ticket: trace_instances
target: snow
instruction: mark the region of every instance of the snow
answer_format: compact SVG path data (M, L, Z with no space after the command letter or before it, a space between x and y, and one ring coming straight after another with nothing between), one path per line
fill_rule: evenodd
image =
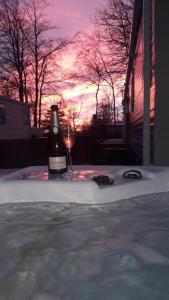
M5 300L96 300L168 300L169 288L169 168L151 167L133 167L142 171L143 179L139 180L124 180L122 176L123 172L131 167L122 167L77 166L74 172L72 180L48 180L45 166L43 167L31 167L2 176L0 182L0 267L0 299ZM107 174L114 179L114 186L101 188L91 179L98 174Z
M0 299L7 300L29 299L38 300L60 299L67 300L84 300L88 299L96 300L155 300L159 299L168 300L169 288L169 223L168 219L169 209L169 192L157 194L145 195L113 203L98 205L44 202L24 203L5 203L0 206L0 245Z
M0 169L0 177L2 177L6 175L10 175L9 174L14 172L18 170L16 169Z

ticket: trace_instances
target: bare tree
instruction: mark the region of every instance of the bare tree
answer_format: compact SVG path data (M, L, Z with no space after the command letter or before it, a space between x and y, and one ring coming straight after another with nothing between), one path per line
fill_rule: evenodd
M80 111L78 111L77 106L76 104L71 103L71 101L67 101L69 102L65 103L66 113L66 118L69 122L69 124L70 122L74 132L75 130L76 132L76 121L79 117L80 115Z
M51 110L50 108L46 108L45 113L44 112L41 124L46 131L47 134L50 131L51 127ZM59 119L61 126L63 126L64 118L65 118L65 114L64 109L65 111L65 106L64 106L62 101L59 102L57 101L54 103L58 106L59 110Z
M61 50L67 46L69 42L63 39L59 39L54 40L50 38L47 39L46 35L50 30L54 29L45 17L45 11L48 3L44 0L26 0L24 1L31 30L30 29L30 34L28 38L28 43L32 59L31 64L31 71L34 83L34 114L33 112L34 118L34 126L37 128L38 122L40 126L41 120L41 105L43 92L46 81L49 74L51 70L49 70L50 61L52 60L55 53ZM39 111L39 121L38 120L38 109Z
M35 127L40 126L41 122L42 102L43 94L46 94L46 90L53 85L56 90L57 80L56 75L58 66L55 62L58 58L59 53L71 42L61 38L55 39L50 38L50 31L57 28L52 26L51 26L46 17L46 10L48 3L44 0L0 0L0 63L1 75L0 82L1 91L11 94L12 88L15 90L15 97L18 98L22 102L27 102L31 103L33 114L33 122Z
M78 39L77 62L79 68L78 77L83 81L89 86L94 85L96 88L95 96L96 102L96 117L98 113L99 98L99 94L102 81L102 67L98 51L98 46L96 41L94 37L94 35L91 35L83 33Z
M99 93L101 98L103 97L100 93L100 91L107 90L107 86L111 92L107 93L106 97L109 97L110 104L113 108L112 112L113 114L113 121L115 125L117 116L116 111L116 99L124 88L124 81L129 54L129 48L132 16L133 10L133 0L108 0L104 7L98 10L94 18L95 30L90 34L81 34L81 40L78 40L80 49L77 54L79 65L82 65L80 75L91 84L96 85L96 116L97 118L100 103L99 102Z
M22 102L27 101L26 94L25 79L25 75L26 69L28 65L27 56L27 44L26 39L29 32L29 28L25 20L25 12L23 8L19 9L18 1L6 0L1 0L0 3L0 68L3 75L4 82L9 82L9 86L15 87L18 91L19 99Z
M85 78L89 83L96 86L96 117L97 117L99 105L99 92L103 91L109 87L110 92L111 91L109 100L113 103L114 110L113 115L114 113L114 124L115 122L115 113L116 97L115 93L116 81L121 74L121 71L117 67L112 58L110 59L109 53L106 44L102 40L100 32L97 27L91 34L83 34L80 42L79 49L77 56L78 63L82 66L80 76ZM103 96L100 95L101 99Z
M94 22L99 29L102 34L102 39L107 45L110 51L110 55L116 63L123 73L126 71L126 67L128 60L131 29L132 16L133 12L133 6L134 0L107 0L107 2L103 8L97 10L97 12L94 18Z
M108 124L112 124L114 113L114 108L112 104L112 102L106 100L101 103L100 103L98 111L98 116L102 121L102 123L107 125Z

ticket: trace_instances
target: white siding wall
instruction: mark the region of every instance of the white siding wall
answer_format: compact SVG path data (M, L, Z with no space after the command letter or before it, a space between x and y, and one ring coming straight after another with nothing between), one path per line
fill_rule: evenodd
M136 46L134 64L133 62L134 77L134 81L132 78L132 73L130 77L129 90L129 110L130 134L129 132L130 139L130 143L133 149L141 159L142 155L143 135L143 37L142 22L140 28L140 29ZM132 87L133 85L134 83L134 88ZM132 104L133 100L135 102Z
M5 124L0 124L0 140L13 139L28 138L30 135L30 126L23 124L25 123L24 118L24 110L28 110L28 118L29 116L29 109L28 105L24 104L18 102L13 100L7 99L4 97L0 97L0 104L6 105L5 106Z

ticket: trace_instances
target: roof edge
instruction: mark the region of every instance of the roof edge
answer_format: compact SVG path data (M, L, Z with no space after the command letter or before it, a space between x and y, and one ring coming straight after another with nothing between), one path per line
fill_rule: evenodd
M4 101L10 102L10 103L19 105L24 106L30 107L30 104L23 102L21 102L17 100L15 100L7 96L0 95L0 102L1 100Z

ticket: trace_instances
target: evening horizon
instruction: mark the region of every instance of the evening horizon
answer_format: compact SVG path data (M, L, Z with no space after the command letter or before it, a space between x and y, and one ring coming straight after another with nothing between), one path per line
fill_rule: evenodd
M48 14L50 18L52 24L57 26L57 29L51 33L53 38L56 36L71 39L80 32L84 32L88 34L92 31L94 26L92 23L91 19L99 8L105 4L107 0L101 0L85 1L71 0L56 1L50 0L50 5L48 8ZM67 87L63 89L63 96L65 100L69 99L74 106L75 103L82 108L82 111L79 116L83 119L89 120L95 112L95 93L96 87L88 86L87 83L74 80L74 87ZM67 50L64 54L61 61L61 65L66 72L77 72L76 59L76 47L70 45ZM53 100L49 100L48 107L55 102L56 102L56 98L53 94Z

